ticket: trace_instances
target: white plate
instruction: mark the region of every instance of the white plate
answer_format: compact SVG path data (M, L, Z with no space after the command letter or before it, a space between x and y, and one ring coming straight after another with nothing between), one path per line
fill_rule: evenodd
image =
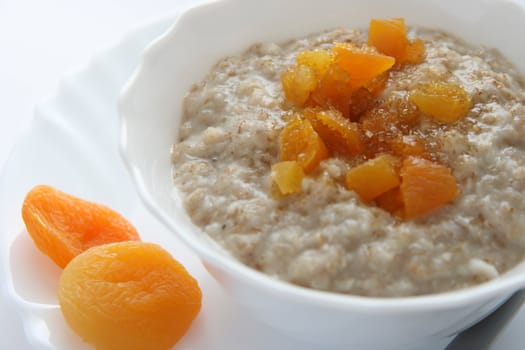
M64 78L56 94L37 106L31 126L16 145L7 164L0 182L0 278L8 283L3 285L20 314L29 343L36 349L75 350L90 349L65 324L57 304L56 285L61 271L35 248L25 229L20 216L20 209L25 193L36 184L45 183L84 198L106 204L120 212L136 225L143 240L159 243L169 251L198 279L204 294L202 311L185 337L176 345L175 349L221 350L242 349L261 350L265 349L314 350L318 347L280 335L253 320L250 315L236 308L206 271L193 253L144 209L137 196L118 152L118 132L117 97L120 90L138 63L143 49L150 41L167 29L174 19L174 15L143 26L133 31L115 46L99 53L81 70ZM525 312L522 311L496 344L496 349L520 349L525 342L525 335L520 330L520 325L525 325ZM435 344L435 349L442 349L444 344Z

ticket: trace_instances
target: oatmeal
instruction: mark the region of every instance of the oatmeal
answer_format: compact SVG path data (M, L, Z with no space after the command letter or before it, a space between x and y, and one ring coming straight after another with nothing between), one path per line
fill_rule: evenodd
M276 278L310 288L357 295L388 297L428 294L463 288L495 278L520 262L525 254L525 140L525 90L522 78L496 51L470 46L445 33L421 28L410 28L410 37L420 39L426 49L422 62L392 68L381 92L371 105L394 99L409 103L409 93L437 81L462 87L470 99L470 108L460 120L445 124L422 113L416 121L429 150L427 159L449 168L460 191L456 197L427 215L404 219L376 201L366 201L354 190L349 190L345 184L347 174L365 161L367 154L332 154L301 176L300 188L287 195L276 195L270 169L280 161L280 136L288 122L286 116L298 110L285 99L280 75L295 64L298 53L307 50L331 50L335 43L350 43L360 47L368 42L368 30L336 29L281 43L258 43L239 55L226 58L217 63L205 80L194 85L185 100L178 141L172 150L174 184L184 196L184 205L193 222L241 262Z

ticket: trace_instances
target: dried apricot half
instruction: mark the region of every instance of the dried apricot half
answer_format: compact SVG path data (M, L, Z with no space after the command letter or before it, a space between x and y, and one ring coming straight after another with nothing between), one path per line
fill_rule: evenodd
M99 350L168 350L184 335L199 312L201 307L202 294L197 282L169 253L156 244L137 241L129 241L106 244L91 248L74 258L63 271L59 280L58 293L61 310L67 323L84 340L93 345Z
M22 216L27 230L34 241L37 248L47 255L59 266L63 268L77 255L91 247L106 243L131 240L140 240L139 235L133 225L117 212L106 206L81 199L46 185L39 185L30 190L24 200L22 208Z

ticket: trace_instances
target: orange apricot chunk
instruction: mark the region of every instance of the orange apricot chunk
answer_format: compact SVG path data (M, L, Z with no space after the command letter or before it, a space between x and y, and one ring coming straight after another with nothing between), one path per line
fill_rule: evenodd
M381 54L371 47L364 46L360 48L348 43L336 43L333 48L335 55L335 59L338 65L346 71L350 76L350 87L354 90L364 85L372 79L389 70L395 64L395 58Z
M389 71L386 71L373 78L364 85L364 88L368 90L374 97L378 97L380 94L384 89L389 78Z
M59 278L58 297L62 313L66 321L76 334L99 350L168 350L185 334L200 310L202 295L197 281L166 251L156 244L137 241L129 241L106 244L94 247L78 255L66 267Z
M316 87L318 82L315 70L307 65L301 65L287 69L281 76L281 82L286 99L296 106L300 107L304 105L311 93Z
M354 91L351 87L351 78L348 72L347 72L338 65L332 64L328 69L320 80L316 88L312 93L310 97L310 103L306 105L320 106L326 108L332 107L340 111L345 117L349 116L350 105L352 97Z
M449 168L429 160L415 157L409 157L404 160L400 170L401 182L400 189L405 209L404 215L406 219L416 218L427 214L454 200L459 193L459 189L455 179Z
M136 229L121 215L108 207L81 199L46 185L39 185L30 190L24 200L22 208L22 216L27 230L38 249L48 256L59 266L63 268L77 255L91 247L107 243L140 239Z
M347 119L336 109L321 110L311 109L303 111L304 117L308 119L317 133L318 133L329 151L333 153L352 156L361 154L363 150L363 146L361 138L361 134L357 123L352 122Z
M348 111L348 116L342 115L354 122L358 122L363 114L375 103L376 99L374 95L369 90L364 87L361 87L354 92L351 98Z
M403 64L417 64L421 63L424 59L425 53L425 48L424 43L421 39L417 39L417 38L409 41L404 55L399 62Z
M368 45L373 46L380 52L386 55L394 57L396 59L396 63L400 63L404 59L408 44L407 35L407 29L403 18L394 18L392 19L372 19L370 22L368 36Z
M452 123L466 116L471 106L471 101L470 97L464 89L460 86L453 84L441 82L432 83L420 86L410 93L409 98L422 112L441 122L448 123Z
M313 171L323 159L328 158L328 152L326 147L321 138L307 119L296 118L289 121L283 129L280 136L280 161L297 161L306 173Z
M400 157L404 158L410 156L416 156L425 158L429 156L426 150L425 144L424 140L420 137L412 134L413 135L400 135L390 141L390 146L393 154Z
M302 181L305 175L303 169L298 162L294 161L282 161L273 165L271 169L271 177L273 181L277 186L281 194L285 195L300 192L302 188Z
M304 65L312 68L316 71L316 75L318 79L322 78L329 68L333 61L333 53L329 50L312 50L310 51L302 51L297 54L296 60L298 66Z
M381 155L349 170L346 176L346 188L354 191L360 196L362 200L367 201L373 200L382 194L400 185L400 180L398 170L398 159L389 155Z
M401 195L400 187L396 187L382 194L375 198L375 201L378 207L379 207L398 217L402 218L404 211L404 205L402 196Z
M360 119L360 126L364 137L365 151L365 155L370 158L381 153L391 153L395 155L405 155L404 150L409 151L410 145L403 145L403 141L404 135L410 132L412 128L419 120L419 112L416 106L405 98L390 98L365 112ZM404 141L409 141L409 138Z

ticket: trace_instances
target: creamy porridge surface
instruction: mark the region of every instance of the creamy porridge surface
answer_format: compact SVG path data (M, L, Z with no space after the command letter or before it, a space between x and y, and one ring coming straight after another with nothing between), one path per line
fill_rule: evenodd
M472 108L463 122L444 129L439 138L441 144L439 156L452 170L461 190L454 202L423 218L403 221L378 208L364 204L355 193L346 189L341 181L350 165L338 157L323 161L317 171L304 179L302 192L280 199L270 197L270 168L278 159L278 138L283 125L283 96L280 74L294 62L297 52L307 49L329 48L337 41L366 42L366 30L336 29L289 42L256 44L240 55L226 58L217 63L205 80L194 85L186 98L178 142L172 149L174 183L184 196L184 204L193 222L242 262L271 276L306 287L343 293L387 297L427 294L470 286L496 277L519 263L525 255L525 134L525 93L522 78L497 52L468 46L459 40L440 32L414 28L410 32L425 41L426 57L423 63L392 72L382 97L406 94L420 84L438 80L460 84L472 98Z

